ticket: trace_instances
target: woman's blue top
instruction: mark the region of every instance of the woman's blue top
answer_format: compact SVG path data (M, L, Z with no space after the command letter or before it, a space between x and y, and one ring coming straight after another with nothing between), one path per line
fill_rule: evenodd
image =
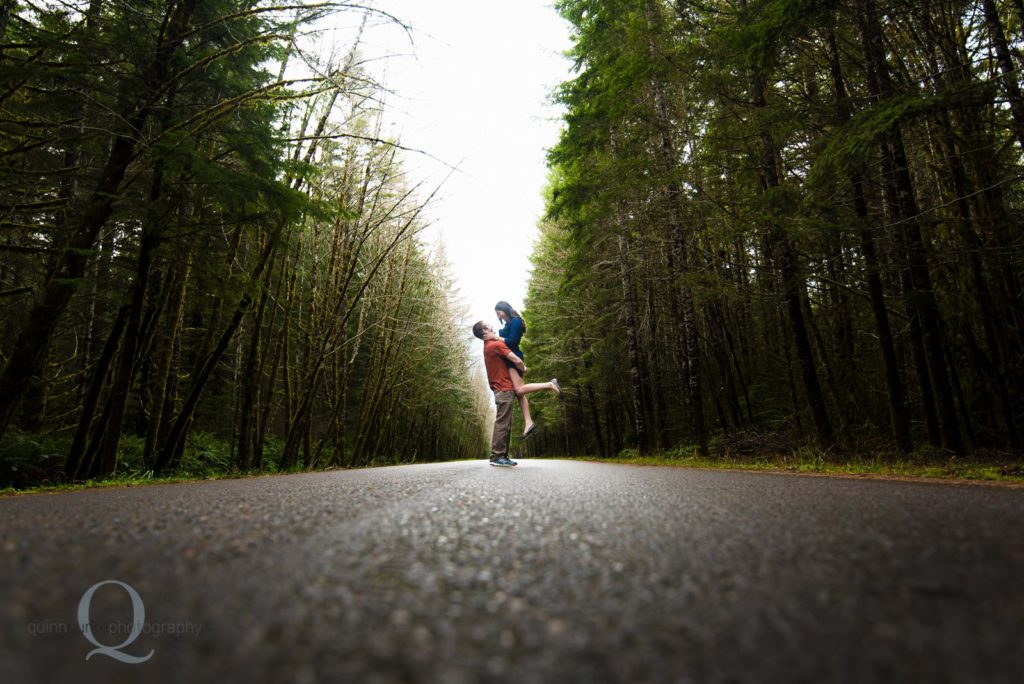
M497 333L503 340L507 347L521 359L525 359L519 345L525 331L525 323L520 317L515 317L510 319L502 329Z

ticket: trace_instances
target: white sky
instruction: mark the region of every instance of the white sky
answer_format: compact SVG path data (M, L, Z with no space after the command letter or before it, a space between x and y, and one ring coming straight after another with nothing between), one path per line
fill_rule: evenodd
M554 87L569 78L570 62L561 55L570 47L569 28L551 6L551 0L379 0L377 6L412 26L412 40L399 28L380 23L366 30L364 53L376 50L402 54L377 63L382 80L395 93L389 96L387 116L392 120L391 134L405 146L422 150L459 169L448 178L427 214L433 222L427 239L441 240L471 321L482 319L494 324L493 303L505 299L518 309L523 306L530 269L529 257L537 234L536 225L544 210L542 192L547 178L545 151L558 141L561 110L548 101ZM425 194L443 181L451 169L423 155L404 153L404 165L412 181L425 180Z

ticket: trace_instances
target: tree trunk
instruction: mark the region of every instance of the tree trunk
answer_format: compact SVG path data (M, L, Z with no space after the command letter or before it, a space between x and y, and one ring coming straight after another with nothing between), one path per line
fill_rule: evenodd
M869 221L869 212L864 189L863 171L858 170L849 173L855 212L859 223L858 232L873 316L877 333L887 389L890 426L896 446L903 453L909 453L912 448L909 411L896 353L886 305L874 233ZM844 124L851 116L850 108L834 33L830 28L827 35L830 65L833 80L839 124Z
M1024 150L1024 102L1010 50L996 4L994 0L982 0L985 19L996 54L997 60L1002 77L1002 81L1008 98L1016 136L1020 145Z
M677 164L677 154L671 130L671 118L662 83L656 79L651 84L653 93L659 141L658 154L659 164L667 179L664 190L669 210L670 221L669 232L672 242L670 265L673 287L671 291L672 310L677 319L681 315L683 327L688 403L690 412L691 427L699 456L708 456L708 438L704 409L702 385L703 381L696 312L692 289L686 281L686 275L692 270L684 227L684 216L680 183L670 178ZM660 28L661 18L653 2L647 0L646 15L649 32ZM653 60L658 57L652 37L649 43L649 51Z
M191 387L158 455L154 467L154 473L160 473L166 470L177 461L184 448L185 439L199 401L209 379L235 334L252 302L253 293L250 287L241 297L232 316L213 349L206 355L193 379ZM279 226L270 235L254 271L250 277L250 282L259 282L272 254L281 231Z
M943 136L943 142L958 214L958 232L964 245L972 280L974 297L982 322L989 354L992 358L990 376L993 382L1007 428L1007 438L1014 449L1020 449L1021 441L1016 428L1016 417L1006 380L1007 373L996 329L995 315L992 309L992 298L983 270L980 253L983 247L982 241L976 232L968 198L971 193L968 186L967 173L957 149L956 138L948 112L939 112L939 121Z
M43 430L45 423L45 418L48 399L49 381L49 351L40 364L38 373L32 377L21 406L20 424L23 430L31 434L37 434Z
M639 348L636 318L636 307L634 286L632 280L629 240L626 236L620 234L618 238L620 266L620 274L622 285L624 310L626 319L628 354L630 366L630 377L634 413L633 418L637 438L638 454L643 455L649 451L649 441L646 418L644 414L644 390L639 360Z
M894 143L893 148L902 213L907 218L903 219L903 235L907 251L914 309L917 313L921 324L924 349L928 363L928 368L936 394L943 446L959 455L966 453L961 435L952 385L946 363L946 356L941 328L942 322L927 261L923 239L916 218L918 212L901 137L897 129L894 133Z
M144 233L142 237L135 281L132 287L129 318L118 366L110 396L111 405L110 418L103 433L95 435L94 439L99 440L98 459L96 475L100 477L112 475L116 472L117 460L117 451L120 440L124 416L136 371L143 334L143 311L146 294L149 284L152 260L152 253L156 245L151 236Z
M3 0L0 4L0 41L6 43L6 33L9 20L16 4L16 0ZM2 59L2 53L0 53L0 59Z
M827 413L809 338L803 310L804 283L800 276L795 252L789 236L774 218L770 217L766 235L776 259L782 283L784 302L806 399L814 422L817 440L822 447L832 446L834 440L833 429ZM760 130L761 154L759 173L763 193L772 194L780 185L776 162L777 156L772 135L766 126ZM756 108L761 109L767 107L764 76L754 70L751 74L751 95Z
M597 401L592 383L588 380L585 384L585 395L590 408L591 419L593 424L593 434L596 440L598 451L604 458L609 455L604 437ZM580 355L585 373L589 379L589 377L592 366L589 356L590 345L581 334L579 342Z
M98 234L112 213L114 203L136 148L136 132L142 129L151 112L153 94L166 84L171 59L183 40L197 0L187 0L176 6L169 22L170 29L157 49L146 83L150 86L139 98L140 108L127 116L127 133L116 137L91 198L83 208L76 223L72 227L70 236L28 317L28 321L18 334L10 355L0 375L0 386L6 389L0 393L0 438L5 433L33 375L37 374L51 343L57 324L84 275L92 248Z
M83 460L90 431L103 387L127 321L130 307L126 305L120 308L104 347L95 365L91 382L82 403L78 426L65 461L65 472L69 480L75 481L85 471Z
M918 221L918 209L899 124L894 124L883 147L883 162L890 164L894 180L890 181L898 217L897 230L901 237L907 260L907 277L903 280L909 287L907 295L912 321L916 317L920 324L923 351L927 361L927 372L922 375L922 363L918 365L923 390L929 383L935 388L943 446L957 454L964 453L952 388L950 384L941 332L941 319L931 280L930 272ZM868 94L877 102L892 92L888 66L885 59L882 30L873 0L858 0L858 13L861 30L861 39L867 70Z
M245 356L242 363L243 369L241 380L240 416L238 434L238 441L235 466L242 471L249 469L252 458L252 450L255 414L257 410L256 401L257 389L260 381L264 355L261 343L264 337L263 322L270 291L270 282L274 269L273 263L266 270L266 278L262 284L259 299Z
M161 444L174 408L174 384L171 377L174 352L183 318L186 288L191 269L191 255L187 255L184 260L184 265L171 283L167 285L171 291L162 342L157 347L153 363L153 377L150 392L152 399L150 415L146 432L143 460L148 468L154 467L157 447Z

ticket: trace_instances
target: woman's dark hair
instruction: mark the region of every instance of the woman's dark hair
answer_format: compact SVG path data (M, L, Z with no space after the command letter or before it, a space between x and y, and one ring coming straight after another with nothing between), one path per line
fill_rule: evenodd
M519 318L523 323L523 332L526 333L526 324L521 315L514 309L511 306L507 301L499 301L495 306L495 311L503 311L510 319L515 318Z

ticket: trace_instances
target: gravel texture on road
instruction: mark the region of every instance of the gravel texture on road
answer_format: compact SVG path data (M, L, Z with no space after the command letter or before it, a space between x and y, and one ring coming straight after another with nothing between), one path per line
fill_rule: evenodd
M688 682L1022 682L1024 676L1024 490L557 461L523 461L516 469L497 469L477 461L0 498L0 616L0 681L8 682ZM141 658L153 653L144 663L119 662L117 654ZM84 604L90 634L82 634L79 613Z

